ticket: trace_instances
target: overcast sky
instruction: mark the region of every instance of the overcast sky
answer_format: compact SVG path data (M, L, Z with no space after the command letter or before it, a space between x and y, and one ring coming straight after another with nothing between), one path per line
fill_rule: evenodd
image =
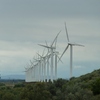
M66 22L70 40L72 42L79 43L85 45L85 47L74 47L73 50L73 76L79 76L100 68L100 0L0 0L0 73L2 76L12 74L26 74L22 71L26 70L24 68L26 65L36 54L38 51L41 55L44 49L36 44L45 44L45 40L47 41L49 45L60 30L62 30L58 38L57 48L57 52L58 50L60 54L59 56L60 56L67 45L67 40L64 27L64 22ZM62 58L63 64L59 62L58 65L58 77L67 78L69 77L69 61L70 57L69 52L69 48Z

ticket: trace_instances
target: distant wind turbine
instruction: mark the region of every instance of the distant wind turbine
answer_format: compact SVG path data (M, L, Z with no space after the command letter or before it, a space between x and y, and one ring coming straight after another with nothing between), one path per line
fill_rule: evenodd
M67 30L66 23L65 24L65 29L68 42L68 44L62 54L60 58L61 59L64 54L67 50L70 45L70 79L72 76L72 72L73 60L73 51L72 53L73 49L73 46L84 46L82 45L70 42Z

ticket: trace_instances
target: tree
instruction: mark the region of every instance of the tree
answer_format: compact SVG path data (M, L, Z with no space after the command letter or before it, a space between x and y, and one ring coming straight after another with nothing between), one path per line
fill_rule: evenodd
M92 90L94 95L96 95L100 94L100 78L99 78L95 80L92 85Z
M14 100L14 94L7 92L3 95L2 100Z

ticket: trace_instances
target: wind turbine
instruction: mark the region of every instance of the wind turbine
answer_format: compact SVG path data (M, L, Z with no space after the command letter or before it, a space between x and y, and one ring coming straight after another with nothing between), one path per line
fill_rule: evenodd
M25 80L26 82L30 82L31 77L30 76L31 72L29 72L31 67L31 64L30 66L28 62L27 67L25 67L26 79Z
M61 31L60 31L55 38L51 45L52 46L49 46L45 45L47 46L39 44L40 46L50 49L51 53L51 80L53 83L53 55L54 49L55 49L57 48L53 46L53 45L56 40L58 36Z
M70 42L67 30L66 23L65 24L65 29L68 42L68 44L62 54L60 58L61 60L62 57L69 47L70 47L70 79L72 76L72 72L73 60L73 46L84 46L82 45Z
M34 61L31 61L30 59L30 65L31 63L30 68L30 72L28 73L32 74L29 76L33 79L31 79L32 83L34 81L39 81L38 72L39 74L38 69L38 64L36 60ZM35 59L34 57L33 59ZM35 62L35 65L34 63Z
M44 48L42 55L41 55L38 53L37 53L40 58L41 67L40 65L41 68L42 66L42 76L44 83L46 80L46 57L48 56L44 56L44 52L45 50Z
M25 82L28 82L28 68L25 68L25 71L24 71L26 75Z

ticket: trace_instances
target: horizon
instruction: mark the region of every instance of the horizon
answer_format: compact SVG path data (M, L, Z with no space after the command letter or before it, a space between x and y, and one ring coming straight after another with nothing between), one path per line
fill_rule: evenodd
M18 74L8 74L10 75L1 76L0 80L4 80L2 79L7 80L14 80L12 79L19 80L25 80L25 75L21 74L20 75ZM90 74L95 71L94 69L93 71L92 71L88 73L83 74L79 76L73 76L72 79L73 77L77 78L83 76L87 74ZM61 79L60 78L69 80L71 78L68 77L63 78L61 77L57 77L57 79ZM99 69L95 69L98 70L100 69L100 68Z

